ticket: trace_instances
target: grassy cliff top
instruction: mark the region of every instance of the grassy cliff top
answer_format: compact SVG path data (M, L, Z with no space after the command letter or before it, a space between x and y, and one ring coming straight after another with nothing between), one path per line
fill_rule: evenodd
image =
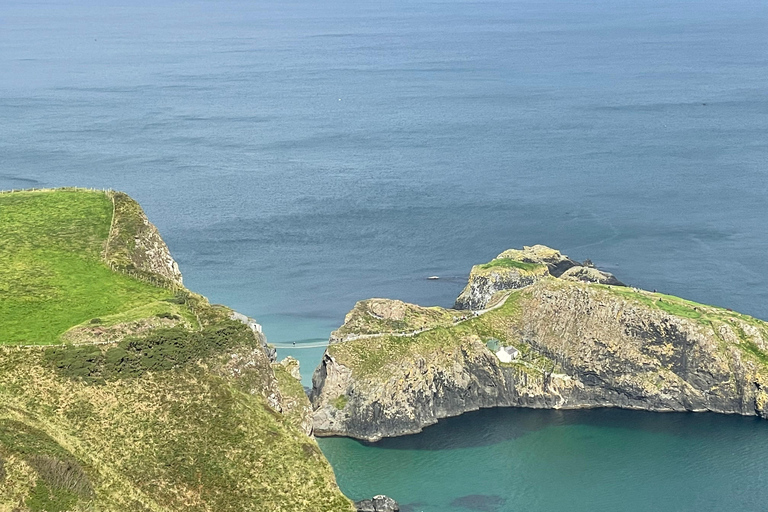
M330 345L328 351L338 362L349 367L358 378L388 378L388 365L397 365L424 356L437 360L457 350L472 351L485 350L485 342L491 339L499 340L501 344L514 346L522 352L522 361L510 364L525 364L527 368L538 368L542 371L556 371L555 363L531 352L525 341L526 333L531 327L534 317L538 325L561 325L565 330L578 321L590 322L588 317L579 318L577 313L560 309L550 311L541 307L542 301L554 298L574 307L578 304L617 310L616 322L628 312L640 312L645 318L659 321L692 322L693 327L716 339L720 336L718 328L724 324L735 333L738 347L745 356L768 366L768 323L727 309L697 303L673 296L625 287L564 280L549 276L525 288L510 291L499 308L477 316L469 316L466 320L446 325L438 325L412 335L396 335L384 329L379 336L368 336ZM343 327L344 332L351 335L352 329ZM444 315L449 315L454 310L442 310ZM763 338L760 346L754 341Z
M136 202L123 194L70 189L0 193L0 366L0 511L28 512L101 511L129 512L230 511L351 512L351 502L339 491L331 468L314 441L300 426L302 407L309 408L299 382L283 371L277 379L262 345L264 339L247 325L232 319L229 308L211 306L206 299L185 289L167 248Z
M542 245L526 246L522 249L507 249L488 263L473 266L471 273L471 278L495 273L502 271L539 276L544 276L559 264L566 262L575 263L557 250Z
M48 191L25 191L0 194L0 273L0 345L15 344L55 344L69 328L94 319L127 312L148 304L173 298L174 292L111 270L103 258L113 219L113 201L106 193L76 189L61 189Z
M485 264L478 265L475 268L479 270L487 270L503 268L507 268L532 273L542 273L548 269L546 265L539 263L535 263L520 261L515 259L503 257L499 257Z
M452 310L436 307L423 307L397 300L374 298L358 302L353 309L346 315L344 325L332 334L332 339L343 339L349 335L365 335L383 333L398 333L411 332L434 327L451 325L457 318L468 314L464 311Z

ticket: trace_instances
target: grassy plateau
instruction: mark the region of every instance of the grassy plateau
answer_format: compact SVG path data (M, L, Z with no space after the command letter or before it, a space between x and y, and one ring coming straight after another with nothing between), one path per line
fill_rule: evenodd
M112 271L102 259L112 220L113 203L105 193L79 190L55 190L6 193L0 195L0 276L0 344L57 344L61 335L71 327L95 318L118 314L157 301L173 298L172 292Z

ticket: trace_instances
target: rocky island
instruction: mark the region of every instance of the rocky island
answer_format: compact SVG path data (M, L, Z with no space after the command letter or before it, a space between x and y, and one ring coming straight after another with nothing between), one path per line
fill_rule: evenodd
M214 305L184 287L177 266L163 241L138 204L125 194L77 189L0 192L0 373L0 511L245 511L324 512L355 511L355 505L339 491L331 468L311 435L310 404L296 375L296 361L277 362L257 323L223 306ZM380 499L361 503L364 507L385 502ZM385 500L392 511L397 506Z
M548 247L538 246L506 251L487 264L475 266L453 309L423 307L394 300L372 299L359 302L331 336L330 344L313 376L314 434L348 436L368 441L415 433L443 418L487 407L575 408L616 407L654 411L704 411L768 417L768 323L726 309L699 304L668 295L631 288L586 261L583 265Z

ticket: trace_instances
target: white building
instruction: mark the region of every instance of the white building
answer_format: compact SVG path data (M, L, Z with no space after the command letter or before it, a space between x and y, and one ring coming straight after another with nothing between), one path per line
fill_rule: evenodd
M519 350L511 346L501 346L496 354L500 361L504 363L508 363L518 358L519 354Z

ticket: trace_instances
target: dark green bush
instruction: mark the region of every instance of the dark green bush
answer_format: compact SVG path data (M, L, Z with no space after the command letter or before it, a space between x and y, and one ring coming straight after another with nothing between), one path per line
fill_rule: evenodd
M99 346L74 347L70 346L51 348L45 351L44 358L55 370L68 377L81 379L94 385L108 380L123 378L138 377L147 372L165 371L184 366L192 362L204 359L234 347L241 346L255 347L259 344L248 327L237 321L224 320L201 331L191 331L178 327L154 330L144 336L127 338L115 346L103 351Z

